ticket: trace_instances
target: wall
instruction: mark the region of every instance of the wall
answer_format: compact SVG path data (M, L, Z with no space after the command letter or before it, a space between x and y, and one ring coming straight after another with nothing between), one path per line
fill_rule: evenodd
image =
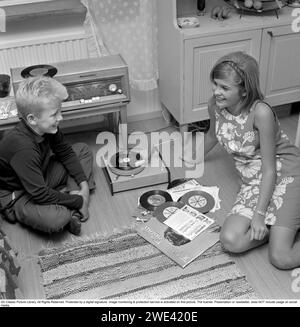
M127 112L128 116L128 122L143 120L154 119L152 118L162 117L161 108L162 110L161 103L159 97L159 93L157 88L150 91L140 91L131 89L131 101L128 106Z

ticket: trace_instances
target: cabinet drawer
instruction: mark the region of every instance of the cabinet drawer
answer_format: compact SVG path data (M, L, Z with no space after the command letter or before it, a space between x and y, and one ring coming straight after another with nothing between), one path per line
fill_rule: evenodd
M260 64L262 85L262 89L269 103L273 105L278 105L291 102L300 101L300 33L294 33L291 28L291 24L287 26L283 26L270 28L263 30L262 42L261 59Z
M261 30L254 30L244 32L227 34L210 37L204 37L186 40L185 42L184 77L184 97L183 101L184 105L183 112L184 122L187 123L203 120L208 118L207 107L207 103L212 94L211 89L211 84L209 80L209 74L213 65L221 56L234 51L244 51L252 55L259 61L261 36Z

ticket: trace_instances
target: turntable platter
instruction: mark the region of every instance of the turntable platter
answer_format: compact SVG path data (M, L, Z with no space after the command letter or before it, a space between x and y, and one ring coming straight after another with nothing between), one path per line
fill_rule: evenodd
M158 150L152 151L150 159L144 151L138 151L137 149L133 149L124 153L125 150L116 153L108 158L102 157L103 171L109 185L112 195L115 193L149 186L150 185L156 185L170 182L170 173L167 166L166 166L161 158ZM155 196L151 201L158 200Z
M135 175L141 172L145 167L145 161L140 153L135 151L120 151L115 154L110 158L109 163L109 169L114 173L121 176L128 176Z

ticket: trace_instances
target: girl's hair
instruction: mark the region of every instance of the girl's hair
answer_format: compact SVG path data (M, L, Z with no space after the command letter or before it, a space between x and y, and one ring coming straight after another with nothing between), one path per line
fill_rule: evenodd
M42 105L51 101L56 102L60 102L64 100L68 97L68 93L64 85L52 78L43 76L39 76L37 77L31 77L27 78L21 82L16 93L16 103L18 111L20 118L26 119L29 114L33 114L39 117L42 111Z
M255 100L263 100L264 97L260 89L259 78L259 69L257 61L251 56L243 52L239 51L238 52L234 52L224 56L219 59L211 70L210 77L211 82L213 83L215 79L227 79L232 75L234 82L247 94L243 97L242 106L243 110L248 111L251 107Z

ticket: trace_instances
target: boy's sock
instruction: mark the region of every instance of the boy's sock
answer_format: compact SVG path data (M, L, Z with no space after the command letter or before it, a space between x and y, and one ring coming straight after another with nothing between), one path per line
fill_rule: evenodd
M67 225L67 230L71 233L75 235L79 235L81 231L81 227L80 214L79 214L75 211L74 211L71 217L71 219L69 223Z

